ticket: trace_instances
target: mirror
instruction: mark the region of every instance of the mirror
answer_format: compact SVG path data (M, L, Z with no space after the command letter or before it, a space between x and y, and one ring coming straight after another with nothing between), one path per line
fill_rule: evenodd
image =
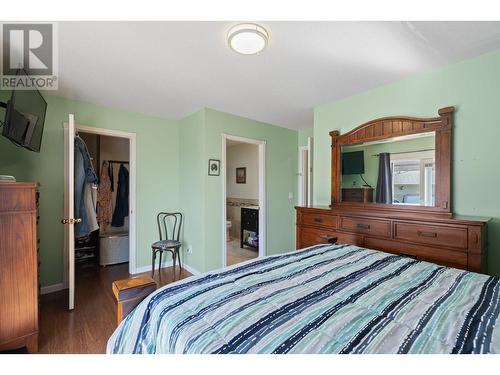
M377 213L383 212L387 214L409 215L429 213L448 217L452 215L451 196L451 182L452 116L455 107L439 108L439 117L428 117L422 118L403 116L394 116L375 119L365 123L344 134L336 130L330 131L331 143L331 206L351 210L373 211Z
M431 131L384 139L341 146L341 201L416 206L435 206L436 198L436 156L435 152L436 138L435 132Z

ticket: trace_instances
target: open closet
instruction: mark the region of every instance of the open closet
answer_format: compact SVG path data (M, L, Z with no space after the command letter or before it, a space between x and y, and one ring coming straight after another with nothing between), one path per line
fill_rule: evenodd
M76 276L80 277L85 274L85 270L95 269L101 266L129 263L129 169L130 155L129 140L124 138L88 133L80 131L75 138L75 217L82 221L75 224L75 248Z

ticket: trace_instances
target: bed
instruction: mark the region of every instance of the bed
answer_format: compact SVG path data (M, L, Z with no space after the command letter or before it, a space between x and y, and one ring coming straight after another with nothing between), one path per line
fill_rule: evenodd
M258 259L217 271L196 276L165 286L150 295L121 323L108 341L107 353L280 353L500 353L500 283L498 278L350 245L327 245L316 246L293 252Z

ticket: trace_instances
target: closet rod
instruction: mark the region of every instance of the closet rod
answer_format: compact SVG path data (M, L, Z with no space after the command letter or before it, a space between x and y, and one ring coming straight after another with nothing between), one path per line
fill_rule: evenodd
M129 164L129 161L125 161L113 160L107 160L108 163L112 163L125 164Z

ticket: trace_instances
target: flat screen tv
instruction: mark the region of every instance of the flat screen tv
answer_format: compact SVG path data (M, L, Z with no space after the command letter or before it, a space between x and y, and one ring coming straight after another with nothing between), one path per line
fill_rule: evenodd
M342 160L342 175L355 175L364 174L364 151L356 151L354 152L345 152L341 154Z
M34 89L26 90L12 89L11 98L4 105L6 108L4 125L2 135L9 139L16 144L36 152L40 152L41 143L46 112L47 104L38 90ZM17 76L27 75L23 69L18 69Z

